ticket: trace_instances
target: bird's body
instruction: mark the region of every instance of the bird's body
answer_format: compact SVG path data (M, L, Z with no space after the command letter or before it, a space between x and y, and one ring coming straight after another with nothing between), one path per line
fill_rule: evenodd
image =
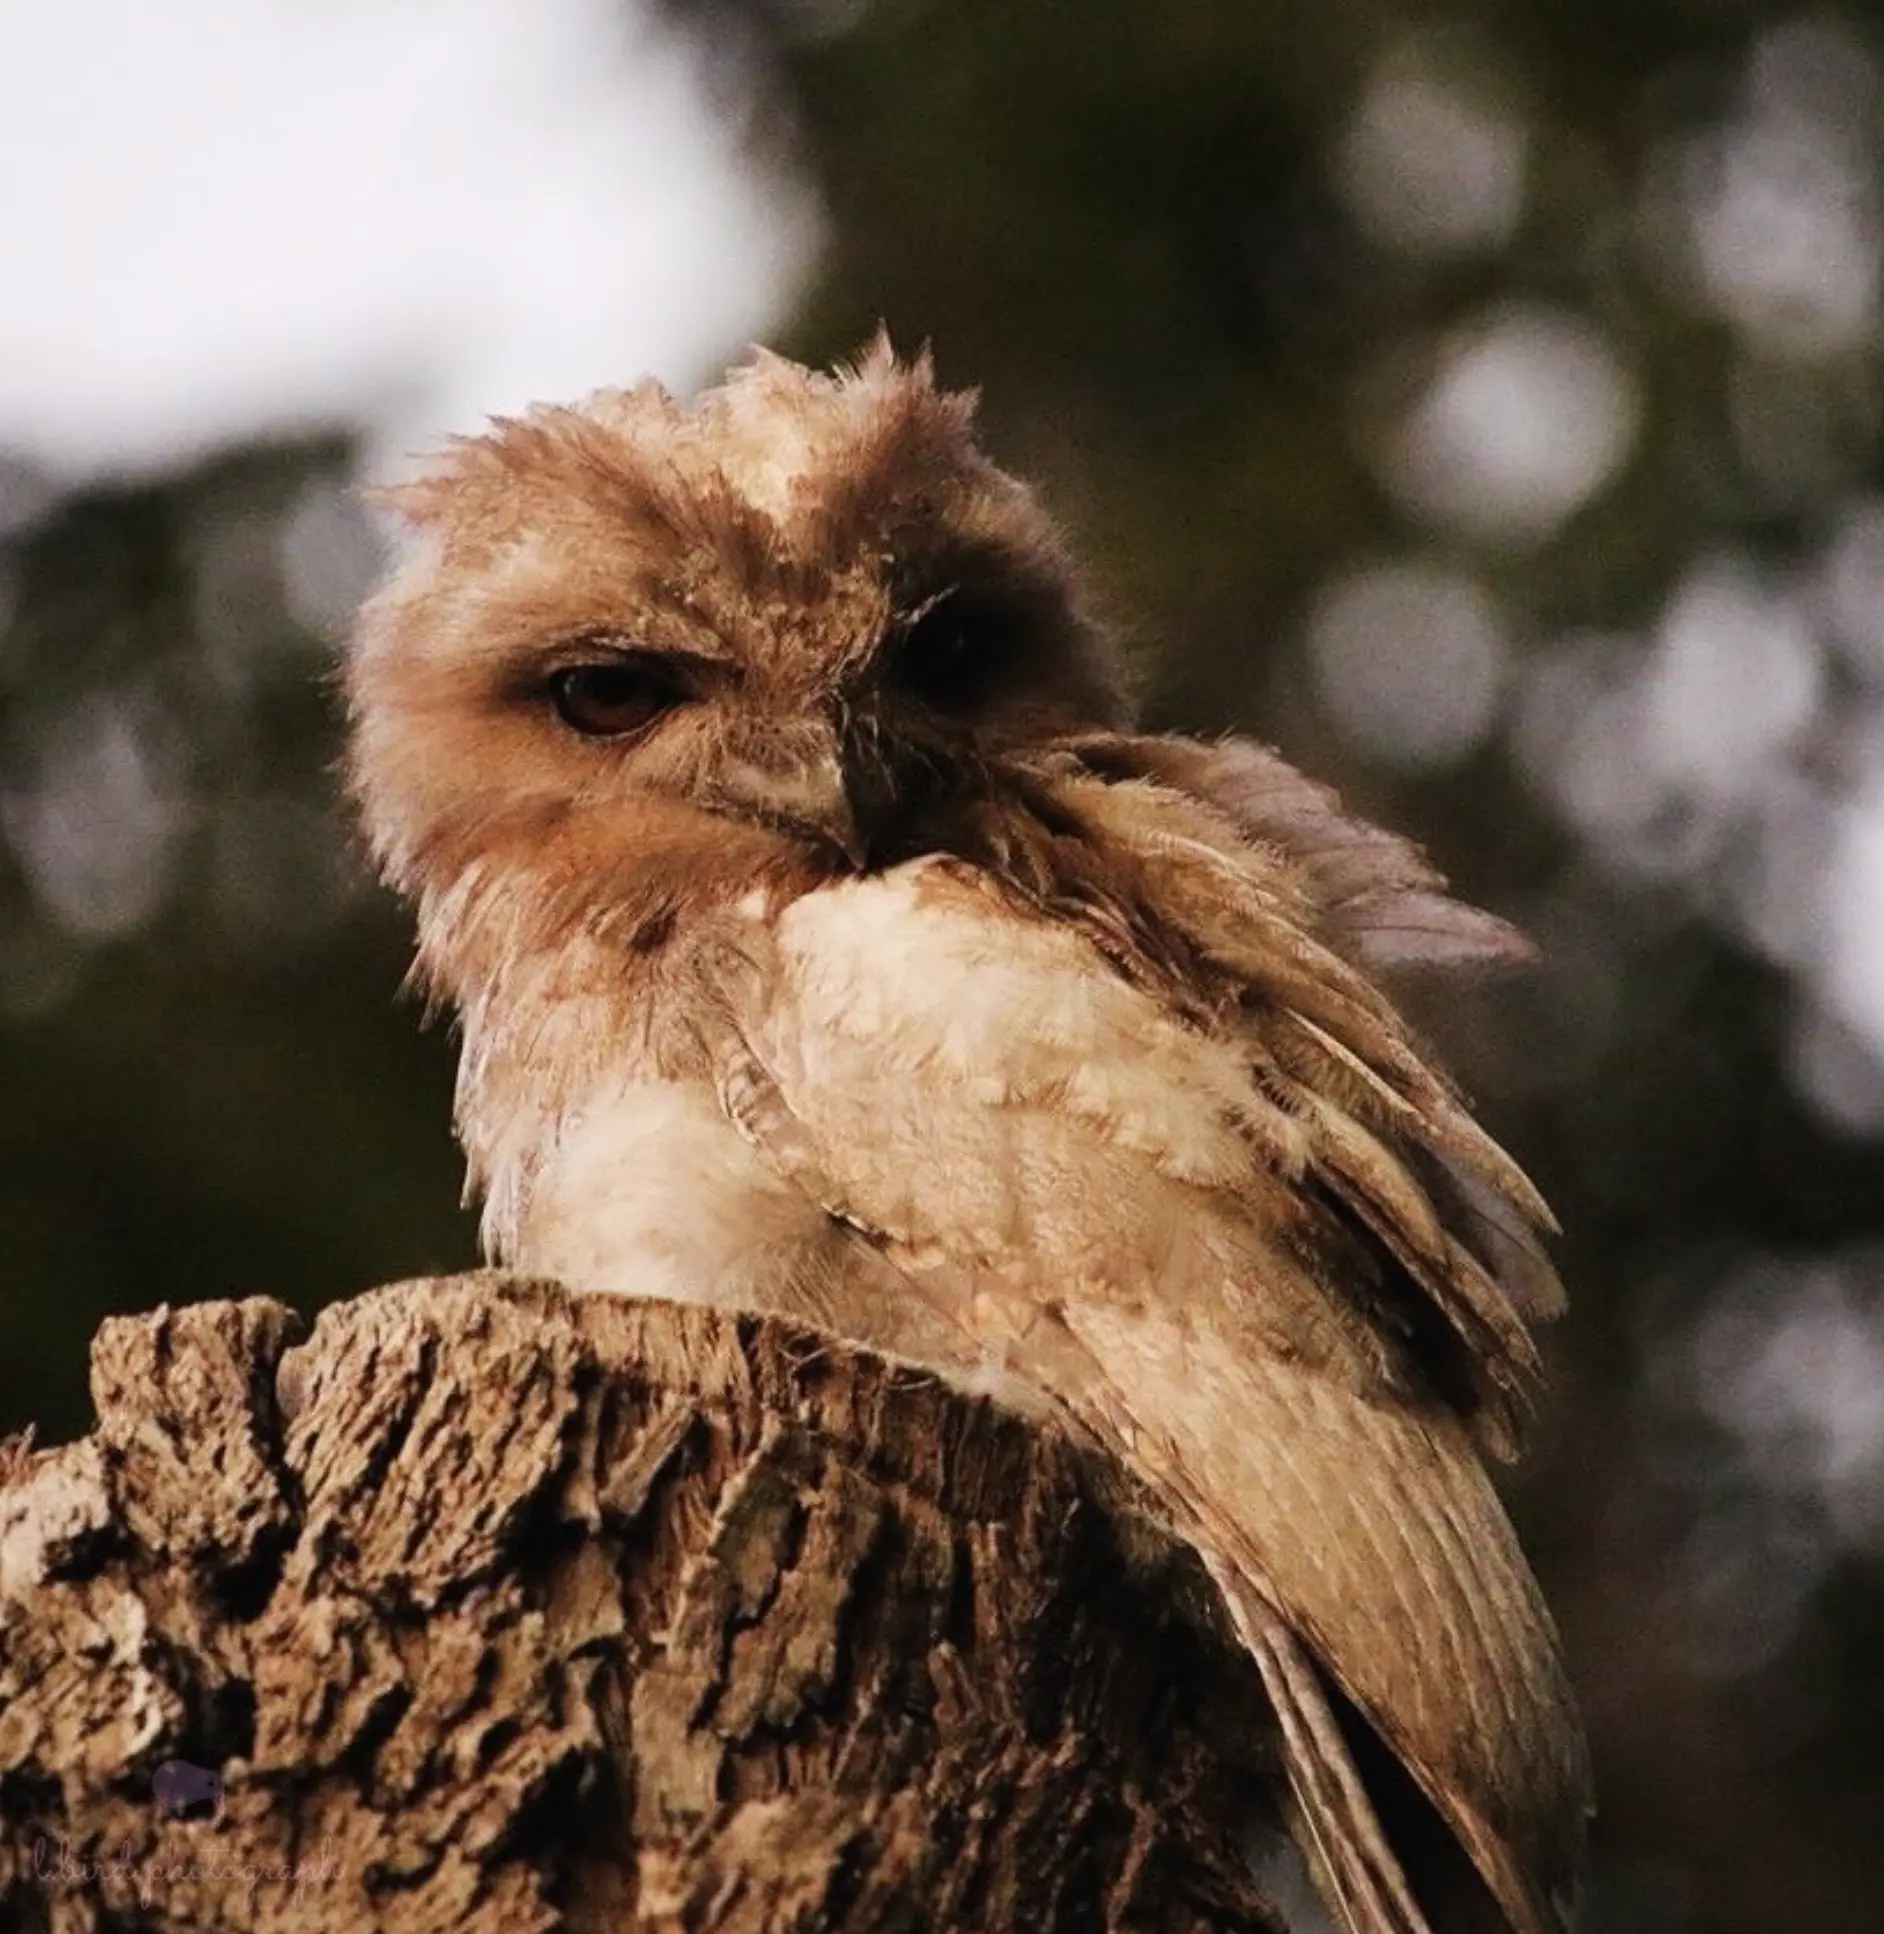
M963 404L882 353L837 380L764 359L688 413L646 389L501 428L407 494L432 547L369 612L352 668L356 780L386 870L419 901L421 971L463 1022L459 1120L495 1257L591 1289L716 1301L805 1321L1059 1421L1124 1469L1163 1526L1198 1550L1274 1701L1299 1835L1324 1886L1359 1934L1422 1929L1443 1900L1453 1925L1546 1934L1579 1863L1587 1769L1551 1626L1481 1462L1508 1449L1535 1365L1525 1323L1557 1293L1535 1241L1543 1205L1418 1053L1369 966L1495 953L1505 930L1451 903L1411 848L1343 817L1324 793L1257 748L1131 734L1111 663L1032 499L974 451ZM1428 1859L1359 1758L1352 1704L1471 1863Z

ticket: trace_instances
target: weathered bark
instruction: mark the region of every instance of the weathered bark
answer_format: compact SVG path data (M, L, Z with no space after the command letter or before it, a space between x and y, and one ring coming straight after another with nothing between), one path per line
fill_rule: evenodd
M94 1434L78 1444L0 1459L0 1928L121 1929L916 1931L1258 1930L1275 1924L1236 1857L1237 1834L1268 1771L1245 1757L1266 1732L1249 1683L1200 1618L1196 1578L1097 1500L1079 1455L1054 1432L786 1326L704 1309L570 1295L550 1285L481 1276L400 1285L329 1310L297 1349L290 1312L260 1299L108 1321L93 1345ZM223 1780L215 1808L184 1805L206 1772Z

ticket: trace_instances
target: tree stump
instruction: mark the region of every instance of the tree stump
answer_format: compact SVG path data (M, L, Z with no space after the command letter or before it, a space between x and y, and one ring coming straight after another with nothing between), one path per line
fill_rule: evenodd
M396 1285L329 1309L297 1348L293 1314L261 1299L108 1320L93 1343L93 1435L49 1452L0 1446L0 1925L10 1930L592 1930L956 1934L1279 1929L1239 1854L1255 1797L1273 1780L1260 1695L1210 1622L1205 1589L1182 1553L1157 1550L1060 1433L814 1334L710 1308L572 1295L551 1284L480 1275Z

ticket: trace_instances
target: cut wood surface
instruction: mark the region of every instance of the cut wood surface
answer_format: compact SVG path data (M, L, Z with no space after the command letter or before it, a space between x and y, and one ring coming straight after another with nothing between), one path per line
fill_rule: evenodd
M1269 1732L1257 1693L1209 1624L1195 1570L1098 1498L1085 1460L1056 1431L792 1327L706 1308L596 1297L489 1274L401 1284L328 1309L299 1346L293 1313L260 1299L110 1319L94 1339L92 1435L43 1453L0 1445L0 1928L10 1930L643 1930L1083 1934L1280 1928L1237 1856L1253 1797L1274 1775L1249 1758Z

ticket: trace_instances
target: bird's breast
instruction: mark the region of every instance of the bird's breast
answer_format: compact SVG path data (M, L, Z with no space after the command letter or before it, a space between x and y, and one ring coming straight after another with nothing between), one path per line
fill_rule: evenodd
M1167 1275L1173 1245L1212 1241L1213 1210L1259 1190L1245 1125L1260 1100L1236 1051L1193 1030L1115 974L1077 930L1021 912L948 863L918 862L885 875L830 885L774 909L754 898L735 911L729 943L750 966L732 998L735 1028L787 1114L800 1159L788 1164L732 1120L713 1077L655 1081L645 1067L606 1070L557 1123L509 1259L574 1280L627 1288L626 1272L652 1293L753 1301L750 1284L776 1277L782 1259L829 1246L832 1217L866 1230L905 1269L932 1263L1001 1271L1049 1269L1142 1284Z
M967 871L934 861L798 898L781 913L776 928L777 995L754 1016L753 1047L820 1142L854 1151L853 1206L875 1226L912 1245L936 1241L960 1253L1010 1254L1017 1245L1059 1247L1054 1231L1112 1222L1099 1203L1112 1190L1155 1179L1203 1190L1240 1188L1249 1177L1249 1146L1239 1126L1253 1103L1247 1072L1235 1051L1196 1032L1114 973L1077 929L1020 911Z

